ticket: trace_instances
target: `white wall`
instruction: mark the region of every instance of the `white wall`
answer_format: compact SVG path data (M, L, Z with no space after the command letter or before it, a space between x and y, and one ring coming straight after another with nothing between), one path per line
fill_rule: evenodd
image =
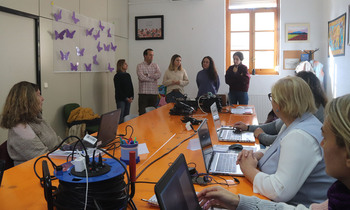
M51 34L52 32L52 3L59 7L79 13L86 16L115 24L115 40L118 47L116 53L116 60L122 58L128 58L128 2L125 0L62 0L58 1L44 0L15 0L1 0L0 5L2 6L40 16L40 39L41 69L41 84L48 83L48 88L42 88L42 94L44 98L43 115L44 117L61 137L65 138L65 124L63 118L63 105L69 103L78 103L84 107L91 107L96 113L101 114L116 108L114 97L114 92L113 77L115 72L111 73L54 73L53 66L53 42ZM5 140L0 138L0 143ZM3 49L0 53L6 53Z

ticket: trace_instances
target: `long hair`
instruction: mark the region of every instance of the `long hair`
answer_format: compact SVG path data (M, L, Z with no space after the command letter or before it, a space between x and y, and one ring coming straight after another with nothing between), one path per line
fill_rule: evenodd
M30 122L35 122L38 115L41 111L36 92L40 89L37 85L26 81L22 81L14 85L11 89L6 99L1 118L1 127L9 129L15 126L20 123L26 124Z
M180 63L180 65L176 70L174 64L174 63L177 58L181 58L181 56L177 54L174 54L171 58L171 59L168 69L172 71L178 70L180 71L182 70L182 66Z
M202 63L202 68L203 66L204 59L206 59L206 57L209 61L209 65L208 72L210 80L215 81L217 81L218 77L217 71L215 65L214 61L213 60L210 56L205 56L202 60L201 65Z
M326 105L328 100L327 99L326 95L323 90L321 84L319 80L315 74L309 71L303 71L299 72L295 75L301 78L308 83L312 92L314 96L315 102L317 109L321 104L324 108Z
M117 63L117 73L124 71L122 69L123 64L124 66L125 60L125 59L119 59Z
M331 129L333 133L334 133L336 137L336 141L337 145L341 147L345 147L347 151L348 157L350 157L350 94L348 94L341 97L336 98L327 104L325 110L325 114L326 118L330 124Z

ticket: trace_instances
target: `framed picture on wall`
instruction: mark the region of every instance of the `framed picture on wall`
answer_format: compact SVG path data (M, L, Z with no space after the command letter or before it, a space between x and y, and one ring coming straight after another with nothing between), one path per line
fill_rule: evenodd
M135 39L137 40L141 40L164 39L164 17L163 15L159 15L157 16L139 16L135 17Z
M345 55L345 42L346 22L346 13L345 13L335 19L328 22L328 56L340 56Z
M295 24L286 24L286 32L285 30L286 36L286 42L307 42L309 41L310 31L310 25L307 23L297 23Z

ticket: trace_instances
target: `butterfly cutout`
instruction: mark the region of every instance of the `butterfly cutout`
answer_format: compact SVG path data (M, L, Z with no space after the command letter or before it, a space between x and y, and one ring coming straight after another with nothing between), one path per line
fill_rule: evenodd
M100 36L100 30L94 35L93 36L95 39L96 41Z
M71 71L77 71L79 63L75 63L77 64L75 65L72 63L70 63L71 69Z
M106 26L103 26L101 21L99 21L99 28L103 31L105 27Z
M108 70L111 72L115 69L110 66L110 63L108 63Z
M99 52L103 49L100 45L100 41L99 40L97 47L98 52Z
M66 30L64 30L59 33L55 30L55 40L59 39L63 40L64 39L64 35L66 32Z
M73 39L74 35L75 34L76 30L71 31L71 33L67 28L66 30L66 37L72 39Z
M110 34L111 29L110 27L107 31L108 35L106 36L111 37L111 32Z
M78 49L80 48L78 47L76 47L77 55L78 56L84 56L85 48Z
M87 65L85 62L84 64L86 71L91 71L91 68L92 64L91 63Z
M73 11L72 19L76 25L79 21L81 20L77 18L76 19L75 11Z
M60 50L61 60L68 60L69 58L70 51L69 53L69 50L66 54L64 53Z
M60 21L58 20L62 19L62 10L58 10L60 11L57 13L55 13L53 14L56 21Z
M108 44L109 45L102 44L104 45L104 49L105 51L109 51L110 49L110 45Z
M113 45L112 41L111 43L111 50L116 51L117 45Z
M89 35L91 36L94 29L94 28L89 29L91 30L87 29L86 30L86 36L90 36Z
M99 65L99 62L97 60L97 55L94 55L93 58L93 62L95 65Z

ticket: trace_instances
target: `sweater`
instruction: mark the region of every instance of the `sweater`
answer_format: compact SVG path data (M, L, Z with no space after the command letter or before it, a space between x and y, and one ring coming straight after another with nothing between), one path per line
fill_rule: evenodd
M201 96L210 92L214 94L217 94L218 91L220 86L220 81L219 76L216 81L212 80L209 78L209 74L207 69L203 69L197 73L196 81L198 89L198 91L197 98Z
M231 87L229 88L230 92L238 91L247 92L248 92L249 85L250 79L250 75L246 66L242 64L240 64L239 66L238 64L238 68L237 72L233 72L234 65L231 66L227 69L225 77L225 82Z
M176 70L172 71L168 69L165 73L163 77L163 82L162 84L167 87L167 94L171 93L174 89L175 89L179 90L183 95L184 93L184 86L188 85L189 83L189 81L186 70L184 69L180 70ZM173 81L180 81L180 83L179 85L175 84L172 84Z
M118 72L114 77L115 96L115 99L116 103L120 101L124 101L128 98L133 98L134 96L134 92L133 85L130 74L125 72Z

